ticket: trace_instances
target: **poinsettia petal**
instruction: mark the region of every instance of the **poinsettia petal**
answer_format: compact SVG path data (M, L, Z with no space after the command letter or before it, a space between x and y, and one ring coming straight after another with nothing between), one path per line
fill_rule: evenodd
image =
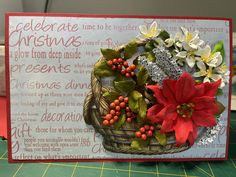
M176 88L176 80L173 80L167 79L163 81L163 87L162 92L163 94L170 104L176 104L175 92Z
M202 84L197 84L195 85L195 89L196 91L194 96L196 97L200 97L204 95L205 91L205 88L204 83L200 83Z
M209 127L214 126L216 125L216 121L213 115L209 114L204 111L195 111L192 116L192 119L197 126Z
M157 104L155 104L155 105L148 109L147 112L147 118L153 123L162 123L163 119L160 119L160 117L157 117L157 114L163 109L163 105Z
M177 79L176 88L176 100L180 103L184 103L188 102L191 97L195 94L195 86L194 88L195 83L191 75L186 72L184 72L179 79L178 81Z
M194 124L193 129L193 131L189 133L188 140L190 144L191 147L194 143L197 137L197 128Z
M191 119L187 118L186 119L179 116L178 115L177 121L174 127L175 132L176 140L177 145L181 145L185 143L188 138L190 133L193 132L193 123Z
M204 83L204 87L205 93L204 94L205 96L209 96L214 97L216 95L217 91L217 90L220 86L221 82L221 80L217 80L219 81L209 83L209 82Z
M215 99L214 97L204 96L200 97L197 97L192 99L191 101L194 105L194 111L205 111L207 113L214 114L218 112L218 108L216 104Z
M145 87L153 91L154 92L154 96L160 104L166 105L168 102L166 98L164 96L160 88L158 87L160 86L154 85L149 85Z
M176 109L176 105L169 105L165 107L157 114L157 118L161 120L170 120L170 119L174 120L177 118L176 114L177 115Z

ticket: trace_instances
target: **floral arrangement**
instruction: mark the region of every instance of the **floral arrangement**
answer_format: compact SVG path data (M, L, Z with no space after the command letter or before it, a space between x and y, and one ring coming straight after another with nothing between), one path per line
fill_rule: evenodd
M113 151L119 147L107 141L124 141L117 136L119 131L126 131L129 142L125 143L125 149L119 152L134 153L145 152L141 150L154 144L162 148L169 146L170 142L174 145L169 148L174 148L188 145L189 148L195 143L199 135L199 128L206 128L210 133L218 125L220 116L224 110L224 106L217 100L217 96L222 94L224 86L228 83L229 77L229 72L224 61L224 47L222 41L217 42L213 47L205 43L200 37L198 31L191 32L181 26L182 33L176 33L174 37L166 31L157 28L157 24L155 21L148 27L143 25L139 26L140 32L136 39L117 49L101 49L102 57L94 66L94 77L98 79L100 84L104 78L111 78L112 85L104 85L99 97L104 98L108 106L101 110L97 115L98 122L94 128L104 136L105 141L110 144L110 148L106 149ZM105 133L99 129L108 130L112 132L111 138L108 140ZM156 151L159 153L174 153L169 151L163 152ZM208 143L212 141L212 136L211 138L204 142ZM98 108L100 103L96 103ZM118 148L122 149L123 145Z

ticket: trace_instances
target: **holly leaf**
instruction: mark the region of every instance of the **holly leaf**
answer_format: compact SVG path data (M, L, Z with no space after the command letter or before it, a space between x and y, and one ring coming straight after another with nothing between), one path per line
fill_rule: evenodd
M132 112L137 113L139 112L139 98L142 98L142 94L139 92L135 90L131 92L128 97L129 98L128 100L129 106L132 111Z
M143 97L139 99L139 112L138 113L140 118L144 120L146 118L147 104L145 101L145 100Z
M108 49L100 49L103 56L106 60L116 59L121 57L119 52L115 50L107 48Z
M160 133L160 131L158 131L155 133L155 137L158 142L163 146L167 144L167 139L165 134Z
M132 91L133 89L134 91L135 85L135 81L131 80L124 80L120 81L114 81L114 88L119 91L122 92L128 93Z
M159 37L164 41L169 38L170 38L170 37L169 33L165 30L162 30L158 36Z
M103 96L104 98L105 96L105 99L111 103L112 102L120 96L120 93L116 91L108 91L104 93Z
M133 140L131 143L131 148L135 149L140 150L142 149L138 140Z
M212 53L219 52L220 52L223 60L222 59L222 64L224 62L225 54L223 41L220 41L216 43L213 48Z
M96 76L103 77L113 76L114 75L114 71L112 71L111 67L107 65L106 61L104 60L100 60L102 61L97 62L94 67L94 73Z
M119 116L119 120L118 121L114 126L116 130L118 129L125 123L126 119L126 114L124 113L123 112L121 116Z
M137 84L140 85L144 85L146 82L149 76L147 71L143 66L139 66L138 68L137 77Z
M151 52L145 52L144 55L147 59L147 60L151 62L155 62L156 60L156 58L153 52L149 51Z
M132 57L137 51L137 43L135 41L131 41L133 42L128 43L125 48L124 51L124 59L127 59Z

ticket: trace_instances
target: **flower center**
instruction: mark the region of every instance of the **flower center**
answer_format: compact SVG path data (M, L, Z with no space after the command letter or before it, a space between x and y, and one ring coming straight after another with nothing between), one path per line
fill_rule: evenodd
M189 42L191 41L193 37L191 33L188 32L186 36L186 41Z
M206 74L207 72L207 77L210 78L212 77L212 68L210 66L208 70L207 68Z
M183 117L184 118L191 118L192 114L194 111L194 104L192 103L184 103L182 104L177 106L176 109L177 113Z

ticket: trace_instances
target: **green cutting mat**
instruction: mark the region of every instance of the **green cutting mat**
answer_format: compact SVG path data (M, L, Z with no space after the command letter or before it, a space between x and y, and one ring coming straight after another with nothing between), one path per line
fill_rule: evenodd
M236 112L232 112L231 115L230 138L229 153L229 161L211 162L188 162L182 163L152 162L138 163L104 162L92 162L58 163L25 163L9 164L7 160L7 142L3 140L0 140L0 177L165 177L191 177L195 176L226 177L236 177Z

